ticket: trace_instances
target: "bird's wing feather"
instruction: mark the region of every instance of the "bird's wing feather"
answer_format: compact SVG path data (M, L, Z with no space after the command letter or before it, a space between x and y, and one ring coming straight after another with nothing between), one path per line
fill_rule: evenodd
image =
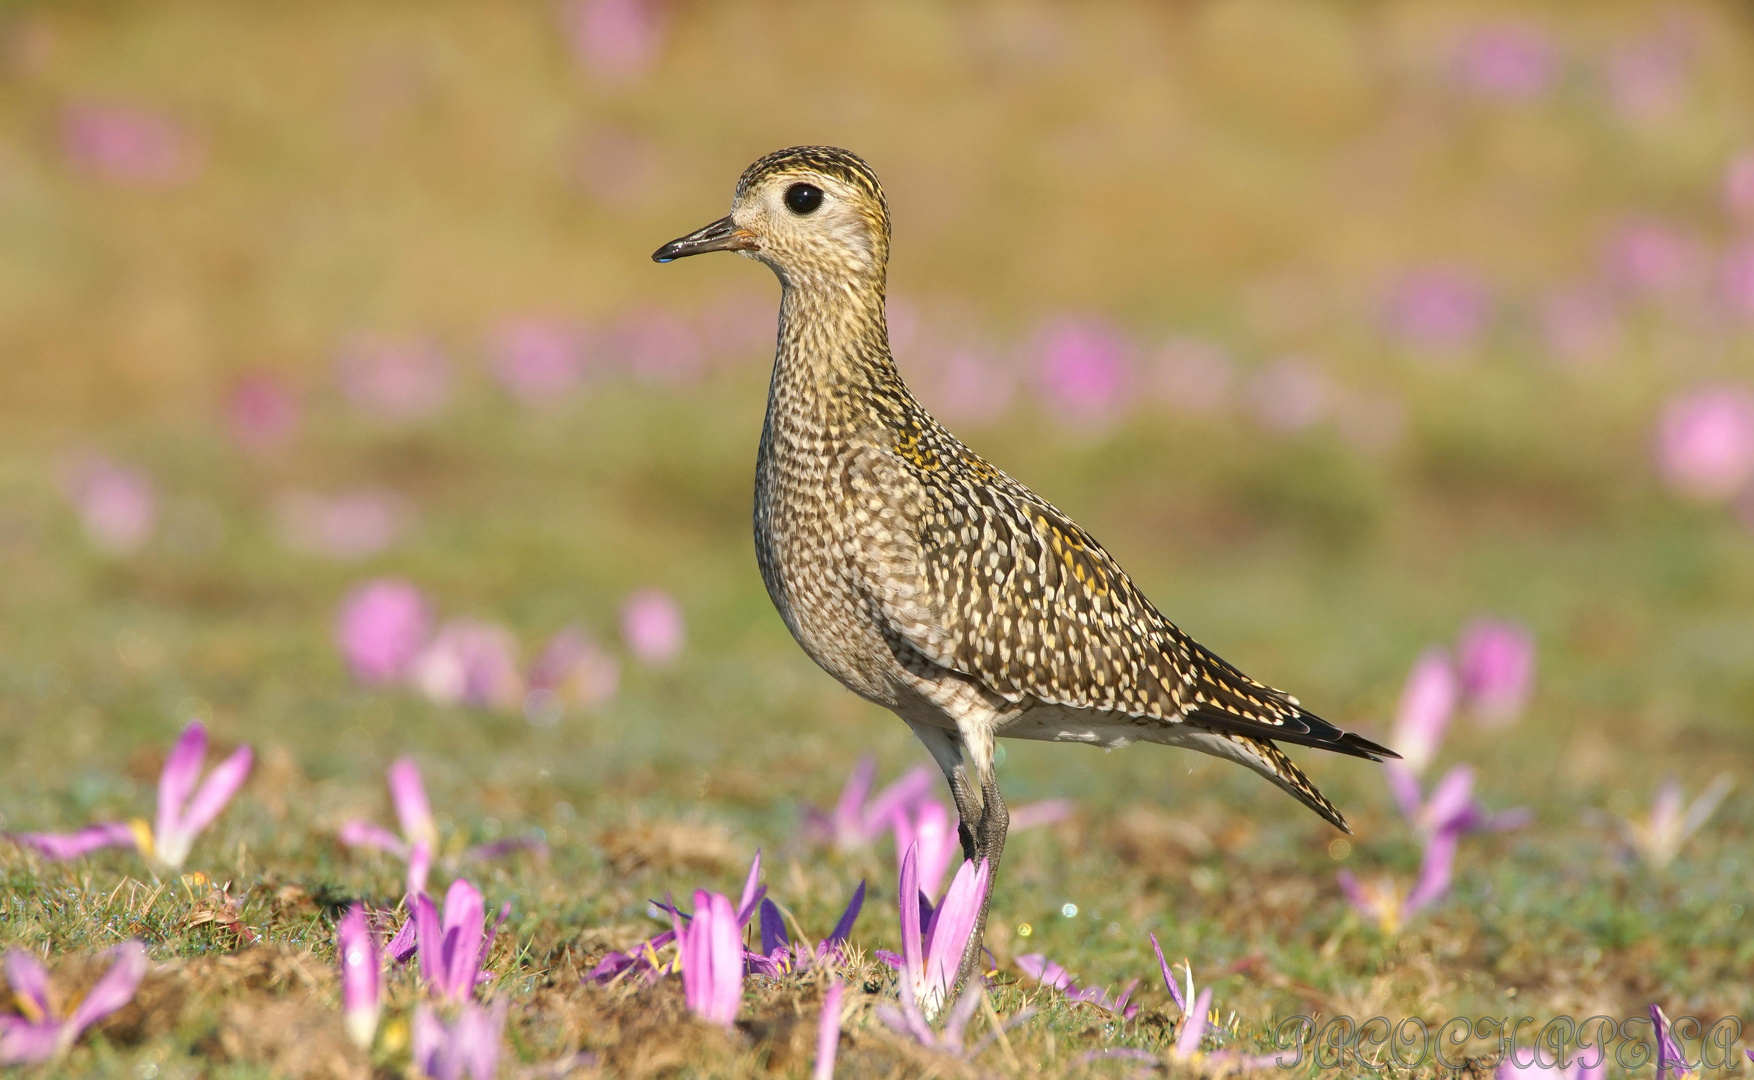
M1159 612L1097 541L1057 508L956 443L919 451L862 448L849 459L843 478L857 525L857 539L873 611L892 639L942 666L974 678L1013 703L1027 699L1172 723L1184 722L1245 736L1301 743L1372 759L1386 750L1310 715L1291 696L1251 679L1189 638ZM966 455L959 469L934 468L934 456ZM968 474L980 483L957 482Z

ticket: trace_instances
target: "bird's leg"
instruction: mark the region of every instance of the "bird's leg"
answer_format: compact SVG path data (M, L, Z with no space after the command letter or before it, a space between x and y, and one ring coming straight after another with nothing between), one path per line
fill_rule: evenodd
M995 771L989 767L982 779L980 809L972 828L965 815L961 828L965 851L972 846L975 853L970 858L986 860L989 878L982 894L977 919L959 966L949 1000L958 999L971 978L976 978L981 970L985 930L998 867L1003 852L1009 821L1008 812L998 788Z

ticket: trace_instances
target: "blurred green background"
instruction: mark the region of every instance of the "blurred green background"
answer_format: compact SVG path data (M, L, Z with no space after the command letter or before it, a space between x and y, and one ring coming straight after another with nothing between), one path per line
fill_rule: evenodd
M778 288L763 268L731 257L654 266L653 248L724 213L741 168L776 146L821 141L860 152L881 174L895 221L890 285L898 362L923 399L978 451L1064 508L1104 542L1171 618L1222 655L1339 723L1383 737L1412 658L1481 614L1526 623L1539 646L1535 698L1517 726L1454 732L1447 753L1480 768L1484 798L1533 804L1555 852L1612 850L1591 808L1632 813L1673 773L1694 790L1722 768L1746 773L1754 692L1754 534L1743 386L1754 373L1754 15L1731 3L1184 2L1180 3L222 2L8 4L0 38L0 826L37 829L138 809L153 769L128 760L200 715L222 739L264 750L257 805L233 823L271 853L285 816L322 830L374 803L385 762L416 752L440 801L471 819L569 826L585 860L600 829L643 813L728 821L771 844L791 832L796 800L828 803L859 753L879 753L886 775L925 758L902 726L814 669L773 614L754 564L748 517ZM484 705L434 703L416 687L361 685L334 644L336 613L352 587L388 575L418 587L436 619L473 618L507 628L522 672L562 627L579 627L621 671L613 697L530 708L523 685ZM1246 823L1296 852L1329 842L1316 819L1245 772L1144 746L1114 755L1025 743L1003 765L1013 799L1076 796L1092 844L1111 810L1135 802ZM640 588L674 597L687 626L679 656L648 664L622 639L621 605ZM1370 768L1299 755L1367 835L1393 811ZM1689 394L1732 403L1691 459L1662 466L1664 408ZM1703 913L1740 889L1747 871L1733 860L1699 871ZM333 498L362 492L368 526L313 523ZM1732 852L1754 816L1739 792L1712 826ZM92 509L93 475L132 491L121 510Z

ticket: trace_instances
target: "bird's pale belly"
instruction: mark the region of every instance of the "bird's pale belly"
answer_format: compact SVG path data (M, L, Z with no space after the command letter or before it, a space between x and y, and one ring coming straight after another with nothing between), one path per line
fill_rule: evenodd
M902 671L891 649L872 620L857 575L840 538L827 528L809 528L806 516L788 510L783 502L771 512L757 514L755 536L758 562L772 602L801 648L823 669L861 697L893 709L897 704L896 687Z

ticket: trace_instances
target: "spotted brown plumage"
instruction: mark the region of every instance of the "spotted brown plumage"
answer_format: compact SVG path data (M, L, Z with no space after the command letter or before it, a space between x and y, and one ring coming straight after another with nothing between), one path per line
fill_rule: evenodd
M734 250L768 264L782 281L778 344L756 472L754 526L759 567L774 604L800 645L819 665L861 696L892 709L912 727L945 772L958 807L966 853L998 864L1007 820L992 764L996 737L1077 741L1111 748L1142 740L1191 748L1247 764L1343 830L1344 818L1274 743L1297 743L1373 760L1393 752L1328 724L1283 692L1256 681L1193 641L1158 611L1096 540L1057 508L974 453L940 425L907 390L890 355L884 303L890 215L876 174L857 156L832 147L794 147L766 155L742 174L729 216L659 249L658 262L711 250ZM961 977L971 971L979 950L972 945Z

